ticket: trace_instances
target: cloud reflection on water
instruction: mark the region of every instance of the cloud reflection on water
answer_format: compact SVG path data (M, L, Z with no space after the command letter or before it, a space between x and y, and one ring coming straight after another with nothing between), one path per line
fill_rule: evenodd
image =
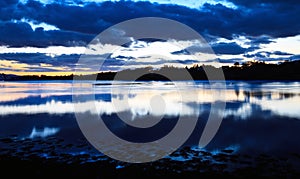
M54 135L59 132L60 129L58 128L52 128L46 127L42 129L36 129L35 126L32 130L31 135L30 133L29 138L35 138L39 137L44 138L49 136Z
M234 116L245 119L254 113L253 107L258 107L262 110L268 110L275 114L289 117L300 118L300 83L296 82L284 83L285 82L267 83L258 83L228 82L224 94L223 99L217 99L213 94L221 89L215 89L205 82L196 82L196 85L190 82L181 82L186 84L186 95L184 99L181 99L173 85L166 85L162 82L155 82L130 85L107 86L103 85L99 86L94 86L90 83L86 82L79 86L82 93L77 95L95 94L95 100L83 97L83 101L80 101L82 107L76 112L88 112L101 115L105 114L109 115L113 113L126 112L130 113L132 120L137 116L165 116L176 116L180 115L193 116L198 116L209 109L210 104L220 101L227 101L227 106L223 116ZM72 82L59 82L53 83L35 82L33 83L30 82L26 83L4 83L1 88L5 89L0 97L0 115L21 114L37 114L41 113L56 114L74 113L74 104L72 101ZM154 109L150 104L152 99L158 96L164 101L164 111L159 108ZM124 102L124 100L128 100L128 105L120 105L116 107L115 104ZM96 111L90 109L92 105L96 106ZM38 96L38 97L34 103L31 101ZM119 89L112 92L111 88ZM125 93L126 90L130 90L129 94Z

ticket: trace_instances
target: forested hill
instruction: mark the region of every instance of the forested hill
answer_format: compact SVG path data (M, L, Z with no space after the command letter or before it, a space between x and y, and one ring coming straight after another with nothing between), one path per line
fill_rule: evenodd
M297 61L288 61L278 64L269 64L262 62L249 62L241 64L235 63L235 65L230 67L228 66L224 66L220 68L216 68L212 66L200 65L195 65L190 68L177 68L170 66L165 66L157 70L150 67L141 68L130 70L130 69L117 72L102 72L97 74L91 75L84 75L76 76L72 75L66 76L44 76L46 75L38 76L31 75L23 76L10 75L4 74L0 74L0 80L5 81L35 80L71 80L75 79L86 80L114 80L116 76L117 80L141 80L145 81L166 80L188 80L192 79L197 80L207 80L207 72L210 80L220 80L225 79L218 75L210 75L216 73L218 73L222 70L226 80L300 80L300 60Z

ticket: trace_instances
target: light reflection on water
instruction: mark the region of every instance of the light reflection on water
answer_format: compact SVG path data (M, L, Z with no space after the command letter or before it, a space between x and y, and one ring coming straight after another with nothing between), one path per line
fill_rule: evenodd
M111 82L99 82L95 83L88 81L78 84L71 81L35 81L33 82L2 82L0 100L0 137L15 134L25 137L31 136L35 125L40 129L47 129L46 134L51 129L60 129L50 132L51 134L70 138L75 137L74 133L80 133L74 115L74 103L71 95L80 95L82 100L75 103L82 103L85 107L75 112L88 112L99 115L104 115L106 120L115 119L115 113L125 113L129 120L148 119L164 116L171 118L175 118L181 115L188 117L198 117L204 122L200 121L195 133L187 143L196 141L199 137L197 130L201 131L211 104L220 101L226 102L226 107L223 113L224 119L211 147L238 145L249 150L258 150L299 151L300 147L295 136L299 136L300 126L300 82L276 82L256 81L252 82L232 81L226 82L226 89L222 89L212 86L206 81L182 82L186 96L181 98L175 86L169 82L144 82L133 84L128 84L120 81L117 85L110 85ZM111 122L110 126L117 128L114 132L122 135L131 140L141 140L133 137L139 135L129 131L118 123ZM163 111L160 107L155 108L151 107L151 100L158 96L163 100L164 105ZM149 130L149 134L142 136L148 139L162 137L158 134L154 136L155 131ZM128 105L115 107L114 103L128 100ZM219 98L213 95L221 89L224 95ZM36 131L34 137L44 135L45 131ZM96 106L96 111L89 109L92 105ZM74 93L73 88L80 88ZM125 92L130 89L129 95ZM89 97L94 95L94 100ZM175 125L169 121L171 126Z
M259 107L263 110L270 110L272 113L289 117L300 118L300 82L254 82L250 83L242 82L227 82L226 88L223 92L224 96L219 99L213 94L221 89L211 87L207 82L196 81L196 84L189 82L181 82L186 86L184 93L186 93L183 100L178 92L176 87L169 82L148 82L133 84L123 84L121 82L113 86L106 82L102 85L94 85L90 82L85 82L81 84L72 84L72 81L62 81L54 82L48 81L46 82L5 82L1 85L0 108L0 115L17 114L37 114L42 113L55 114L74 113L74 106L72 100L72 95L81 95L82 102L86 107L76 112L88 112L100 114L110 114L118 112L130 112L133 119L136 116L150 115L159 116L165 115L170 116L184 115L191 116L198 116L207 109L203 105L214 103L218 101L223 101L227 102L227 107L224 113L225 117L230 115L239 118L245 119L251 115L254 106ZM152 98L160 95L164 103L164 110L158 110L152 109L150 105ZM127 106L113 106L117 103L121 103L125 100L129 102ZM80 94L74 94L73 94L72 88L81 88ZM91 105L97 106L97 111L92 111L89 109ZM91 100L89 96L95 94L95 98ZM130 89L129 95L125 92ZM235 102L234 106L230 105ZM79 90L74 90L78 93Z
M54 135L58 132L59 132L60 129L58 128L50 128L46 127L42 129L36 129L35 126L32 130L31 134L27 137L31 138L35 138L39 137L43 138Z

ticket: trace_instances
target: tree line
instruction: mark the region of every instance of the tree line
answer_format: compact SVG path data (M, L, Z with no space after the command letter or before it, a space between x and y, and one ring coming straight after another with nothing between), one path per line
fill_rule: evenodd
M276 64L270 64L263 62L257 61L253 61L240 64L237 62L232 66L224 66L217 68L213 66L207 65L201 65L197 64L191 67L180 68L172 66L164 66L159 69L155 69L149 66L144 68L131 69L127 69L117 72L102 72L94 74L88 75L78 75L54 76L49 76L43 75L39 76L35 75L30 75L20 76L12 75L0 74L0 80L8 81L25 80L74 80L72 79L81 80L112 80L116 79L120 80L151 81L160 80L164 81L181 80L209 80L224 80L222 79L231 80L300 80L300 60L296 61L287 61ZM212 75L215 74L219 74L223 71L222 75Z

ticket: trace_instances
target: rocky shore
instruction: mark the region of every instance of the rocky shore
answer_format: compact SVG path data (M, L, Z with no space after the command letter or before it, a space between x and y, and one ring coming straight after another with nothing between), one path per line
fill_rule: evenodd
M130 177L134 178L147 177L165 178L166 177L186 178L211 177L216 176L221 178L226 177L241 178L266 177L295 178L300 176L299 168L300 164L300 154L294 153L290 154L286 157L281 157L264 154L248 155L250 154L242 154L232 149L222 149L218 151L208 151L193 147L184 147L178 150L169 156L154 162L139 164L134 164L117 161L109 158L96 151L88 142L83 139L79 139L75 144L67 143L62 139L58 139L53 137L33 139L19 139L15 136L5 138L1 138L0 141L1 150L0 155L0 162L2 175L7 176L16 177L17 176L39 178L67 177L78 178L86 177L91 178L103 178L112 177L117 178Z

